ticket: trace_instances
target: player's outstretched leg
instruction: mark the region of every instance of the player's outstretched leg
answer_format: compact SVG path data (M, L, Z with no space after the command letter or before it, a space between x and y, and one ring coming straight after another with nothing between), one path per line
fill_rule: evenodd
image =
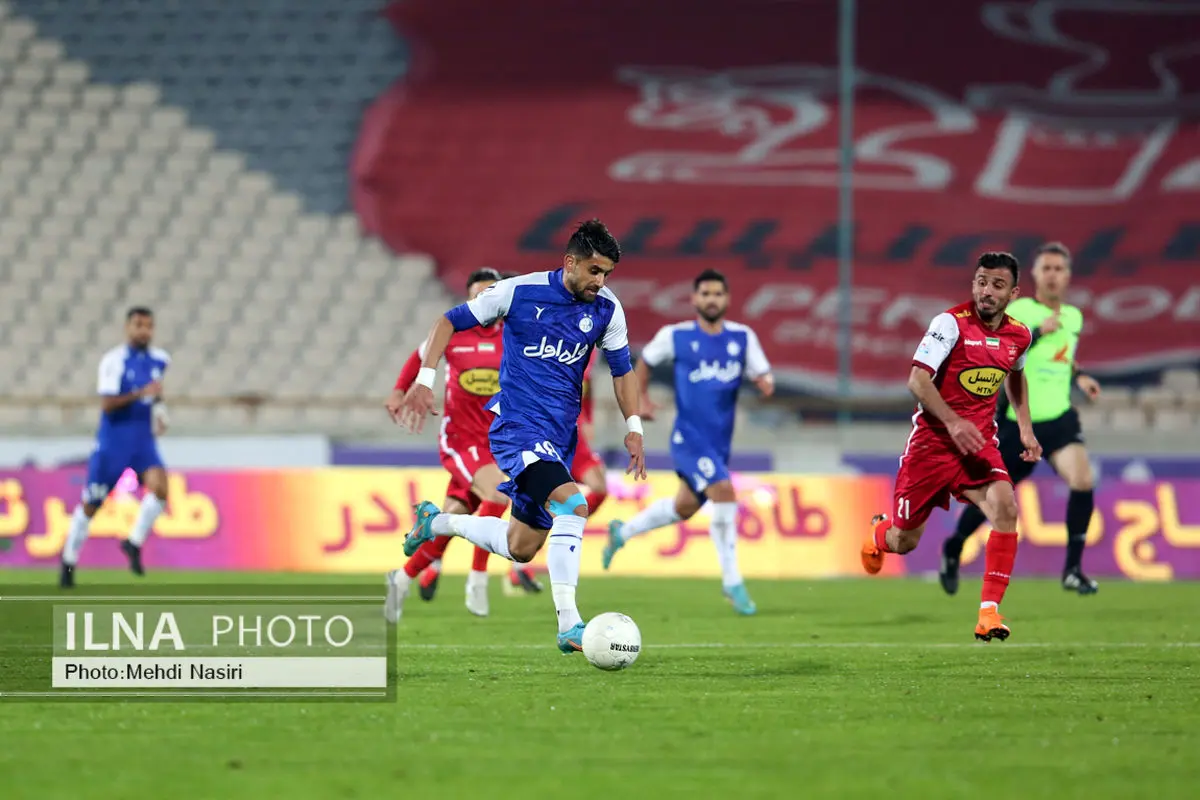
M608 530L608 540L602 553L602 568L608 571L615 555L631 538L671 524L679 522L682 518L678 512L676 498L663 498L650 504L627 522L616 520L610 523Z
M953 535L947 538L943 544L943 551L941 565L939 572L939 581L946 594L955 595L959 587L959 573L961 554L966 541L987 520L984 514L976 505L968 505L959 517Z
M486 617L490 611L488 592L488 579L487 566L490 554L487 550L476 546L474 550L472 568L467 577L465 588L465 605L468 611L475 616Z
M59 584L61 588L73 588L75 584L76 565L88 536L91 517L99 506L84 506L81 502L75 509L72 516L68 536L61 556L60 575Z
M885 559L885 553L890 552L886 539L887 532L891 527L890 519L887 514L877 514L871 520L871 533L867 538L861 549L861 559L864 570L869 574L878 574L882 569Z
M981 594L981 602L975 637L981 641L1006 640L1011 632L998 610L1010 581L1017 552L1017 508L1012 484L1005 481L996 481L984 487L963 492L966 498L977 505L993 523L985 549L985 572Z

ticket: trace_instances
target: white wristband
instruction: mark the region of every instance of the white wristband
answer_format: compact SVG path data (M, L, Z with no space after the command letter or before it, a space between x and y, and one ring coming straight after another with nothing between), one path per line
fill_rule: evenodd
M419 371L415 382L432 390L437 372L434 368L422 367Z
M642 423L640 416L634 415L626 419L628 430L629 432L644 435Z

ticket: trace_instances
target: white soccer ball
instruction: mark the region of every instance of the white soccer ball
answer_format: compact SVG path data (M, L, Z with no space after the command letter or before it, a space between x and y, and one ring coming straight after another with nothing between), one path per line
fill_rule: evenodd
M639 628L629 616L615 612L606 612L593 617L586 626L582 638L582 649L585 656L592 665L603 670L615 671L629 667L637 660L641 647L641 636Z

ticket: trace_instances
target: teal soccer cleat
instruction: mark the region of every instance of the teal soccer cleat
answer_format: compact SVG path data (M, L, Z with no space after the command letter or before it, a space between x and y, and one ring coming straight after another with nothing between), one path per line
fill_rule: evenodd
M725 596L731 603L736 613L747 616L756 614L756 606L750 597L743 583L739 585L727 588L723 590Z
M560 651L564 654L573 654L571 653L582 651L582 638L585 628L585 623L581 621L567 631L558 634L557 641L557 645Z
M414 525L405 538L403 544L403 551L406 556L412 556L422 544L435 538L432 528L432 521L440 513L440 509L433 503L427 501L423 501L414 507L415 519Z
M619 535L619 531L623 527L624 523L619 520L615 520L608 526L608 540L602 552L602 567L606 572L609 568L617 550L618 551L624 546L625 542Z

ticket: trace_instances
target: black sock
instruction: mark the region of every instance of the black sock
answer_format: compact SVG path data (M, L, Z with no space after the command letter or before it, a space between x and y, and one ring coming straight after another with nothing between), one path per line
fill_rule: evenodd
M981 509L974 505L968 505L960 516L958 520L955 532L951 537L946 540L943 546L943 554L948 557L956 559L960 557L964 545L969 536L973 533L987 520Z
M1086 541L1087 532L1094 509L1094 496L1092 490L1070 492L1066 512L1067 548L1066 563L1063 572L1070 572L1080 568Z

